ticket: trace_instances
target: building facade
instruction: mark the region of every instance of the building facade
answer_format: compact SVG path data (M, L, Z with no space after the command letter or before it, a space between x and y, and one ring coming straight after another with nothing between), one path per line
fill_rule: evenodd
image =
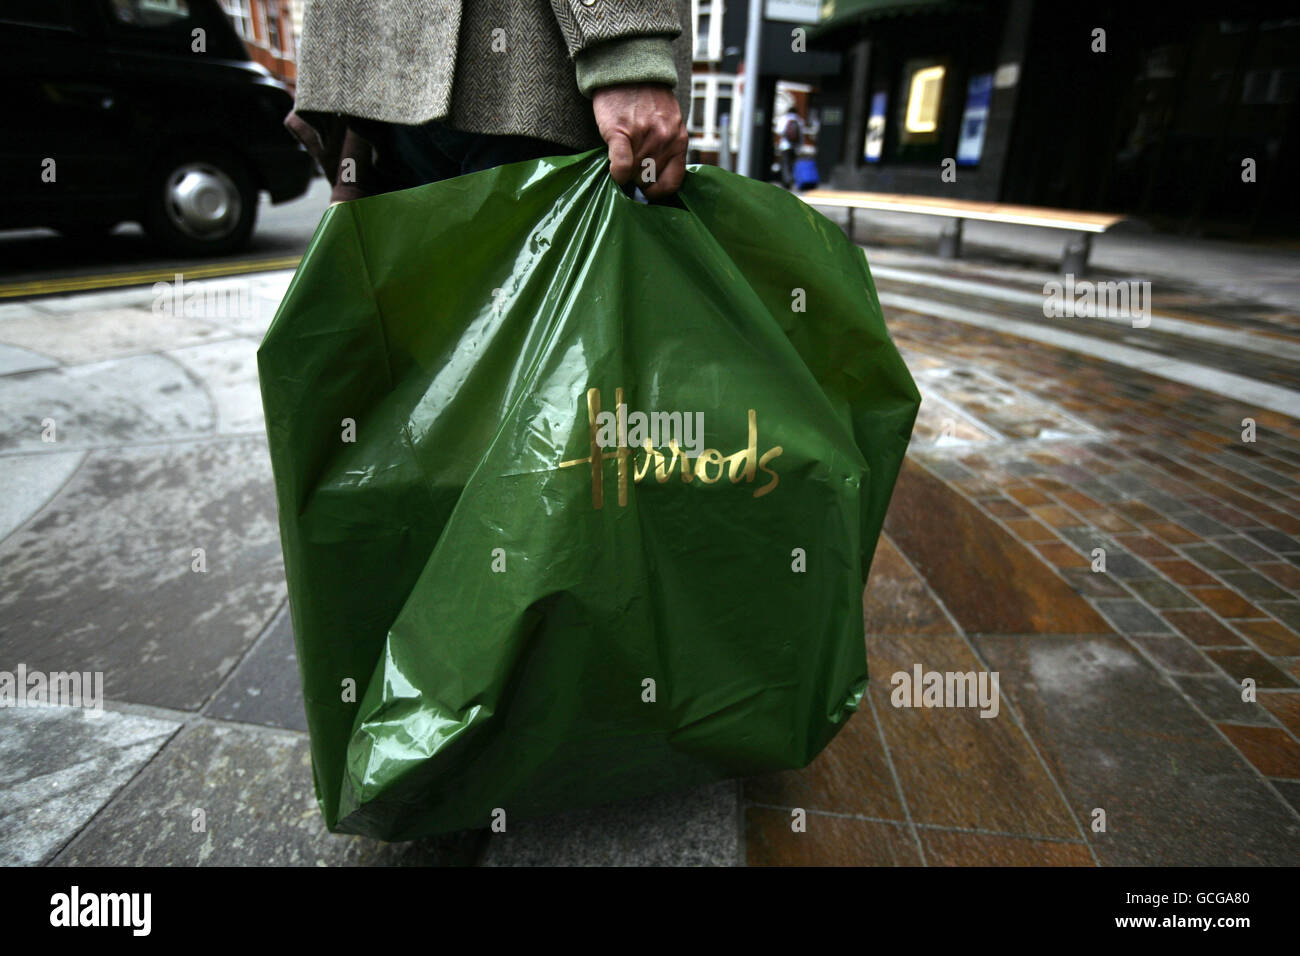
M734 70L734 64L724 65L723 27L728 5L724 0L692 0L692 26L694 38L691 110L688 120L689 146L696 158L709 162L717 162L723 148L723 135L727 135L727 149L733 152L736 148L735 121L739 107L739 79Z
M842 57L838 52L812 49L807 36L819 17L818 0L765 0L760 38L756 124L751 170L760 178L772 178L774 123L791 106L802 116L808 137L807 154L816 156L820 167L825 157L827 175L841 149L841 108L821 97L822 84L829 79L831 89L837 89ZM691 162L718 163L733 168L740 149L740 116L744 85L749 74L744 61L749 7L747 0L692 0L695 53L691 112L688 122Z
M844 101L845 135L830 179L839 188L932 195L1130 214L1163 229L1226 236L1297 232L1300 209L1289 172L1300 159L1298 96L1300 85L1300 12L1293 4L1214 0L1185 0L1176 5L1139 0L1064 3L1035 0L824 0L815 44L844 54L847 69L828 83ZM946 163L956 179L940 176Z
M295 19L295 4L287 0L220 0L222 6L248 50L250 57L292 88L296 80L297 29L300 23L300 12Z

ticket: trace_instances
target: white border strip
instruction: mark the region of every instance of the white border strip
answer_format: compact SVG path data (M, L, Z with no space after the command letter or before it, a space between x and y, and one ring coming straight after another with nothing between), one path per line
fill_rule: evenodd
M1285 340L1262 336L1251 330L1228 328L1198 323L1152 312L1150 326L1140 331L1158 331L1176 336L1266 355L1285 357L1300 362L1300 345ZM1034 306L1040 314L1047 295L1034 292L1012 289L989 284L889 266L870 267L873 277L942 289L1010 303ZM1082 322L1102 321L1121 326L1131 326L1131 319L1114 316L1097 316L1078 319Z
M1110 363L1139 370L1165 379L1182 383L1250 405L1254 405L1300 419L1300 392L1189 362L1170 358L1149 351L1060 330L897 293L879 293L879 301L883 305L979 327L1094 357Z

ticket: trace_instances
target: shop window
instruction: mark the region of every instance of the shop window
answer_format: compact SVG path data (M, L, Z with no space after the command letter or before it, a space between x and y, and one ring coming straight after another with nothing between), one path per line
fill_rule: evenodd
M935 64L908 69L906 82L907 96L904 120L900 140L905 144L931 143L938 139L939 131L941 98L945 73L944 65Z
M888 98L888 94L882 91L874 93L871 100L871 108L867 123L863 151L863 160L868 163L880 163L883 152L886 127L886 113Z
M967 97L961 123L956 159L958 166L975 166L979 164L982 154L993 87L993 73L987 73L971 76L967 88Z

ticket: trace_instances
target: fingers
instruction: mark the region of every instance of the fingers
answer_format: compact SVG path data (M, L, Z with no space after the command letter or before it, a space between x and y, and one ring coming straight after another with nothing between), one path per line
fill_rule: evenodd
M617 132L611 134L608 139L610 170L612 178L622 186L631 180L635 171L634 166L635 157L631 142L627 135Z
M648 198L665 197L675 192L684 180L688 138L680 107L670 87L662 84L630 84L599 89L593 97L593 109L598 128L608 144L611 177L622 186L633 182Z
M664 140L647 150L651 164L642 163L642 182L638 184L648 199L660 199L674 194L684 182L688 138L685 126L679 122L676 129ZM648 175L653 170L653 176Z

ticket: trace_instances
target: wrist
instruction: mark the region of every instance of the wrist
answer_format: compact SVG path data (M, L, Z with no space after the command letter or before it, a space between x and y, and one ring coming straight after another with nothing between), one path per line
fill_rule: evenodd
M671 89L676 88L677 76L671 40L665 36L640 36L607 41L580 51L575 57L578 89L587 97L592 97L597 90L607 87L641 84L661 84Z

